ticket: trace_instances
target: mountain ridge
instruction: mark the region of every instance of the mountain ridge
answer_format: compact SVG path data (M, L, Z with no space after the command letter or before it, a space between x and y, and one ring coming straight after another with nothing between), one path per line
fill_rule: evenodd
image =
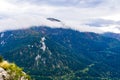
M49 80L61 80L59 79L68 80L75 80L94 79L98 80L105 79L119 79L119 72L120 74L119 68L120 64L118 61L120 60L119 56L120 56L119 52L120 48L120 41L117 40L112 38L104 37L98 34L87 32L82 32L76 31L69 29L58 28L40 27L33 27L28 29L23 30L19 30L4 32L4 37L0 38L0 42L4 40L7 43L3 45L5 46L0 46L0 52L4 57L6 59L12 62L15 61L15 63L21 67L25 68L25 70L30 72L31 76L37 80L43 79L44 80L48 79ZM12 35L12 36L9 35L13 34Z
M102 35L107 37L114 38L118 40L120 40L120 34L118 33L106 32L107 33L103 33Z

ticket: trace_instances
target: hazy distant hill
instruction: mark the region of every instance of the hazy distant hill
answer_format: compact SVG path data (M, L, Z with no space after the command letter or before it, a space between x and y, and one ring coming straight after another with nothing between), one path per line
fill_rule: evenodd
M102 35L104 36L117 39L120 40L120 34L119 33L115 33L107 32L103 34Z
M69 29L56 28L52 28L46 27L40 26L42 27L35 27L27 29L21 30L7 31L3 33L0 33L1 36L0 41L0 52L2 56L6 59L12 62L14 62L18 65L24 68L24 70L30 73L32 77L36 80L103 80L107 79L108 80L110 79L115 80L119 80L120 78L120 41L117 40L112 38L104 37L98 34L86 32L80 32Z

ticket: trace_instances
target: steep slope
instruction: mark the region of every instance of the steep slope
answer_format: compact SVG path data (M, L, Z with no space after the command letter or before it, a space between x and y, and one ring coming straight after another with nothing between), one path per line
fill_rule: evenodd
M42 27L34 27L32 28L23 30L9 31L2 33L1 34L0 42L2 43L0 46L0 52L4 57L6 59L12 62L15 61L16 64L22 67L31 74L32 77L36 80L41 80L39 79L46 80L74 80L83 80L87 79L91 80L112 79L119 79L120 73L120 61L120 41L116 40L117 39L107 38L102 36L98 34L85 32L80 32L69 29L56 28Z

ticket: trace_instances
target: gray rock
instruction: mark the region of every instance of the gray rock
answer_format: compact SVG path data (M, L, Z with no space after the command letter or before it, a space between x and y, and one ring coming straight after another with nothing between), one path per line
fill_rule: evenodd
M0 80L9 80L10 76L3 68L0 68Z

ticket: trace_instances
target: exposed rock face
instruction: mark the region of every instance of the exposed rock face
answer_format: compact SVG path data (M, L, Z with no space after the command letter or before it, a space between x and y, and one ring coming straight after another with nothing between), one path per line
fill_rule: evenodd
M8 73L7 71L0 67L0 80L13 80L12 76L13 78L13 76ZM24 76L21 76L16 80L30 80ZM27 74L23 72L24 75L25 75ZM16 75L16 74L15 73L15 75Z
M7 72L8 71L6 71L2 68L0 68L0 80L9 80L10 76Z
M17 65L13 63L9 63L8 61L3 60L3 59L0 55L0 80L31 80L30 76L25 73L22 69L23 68L18 67Z

